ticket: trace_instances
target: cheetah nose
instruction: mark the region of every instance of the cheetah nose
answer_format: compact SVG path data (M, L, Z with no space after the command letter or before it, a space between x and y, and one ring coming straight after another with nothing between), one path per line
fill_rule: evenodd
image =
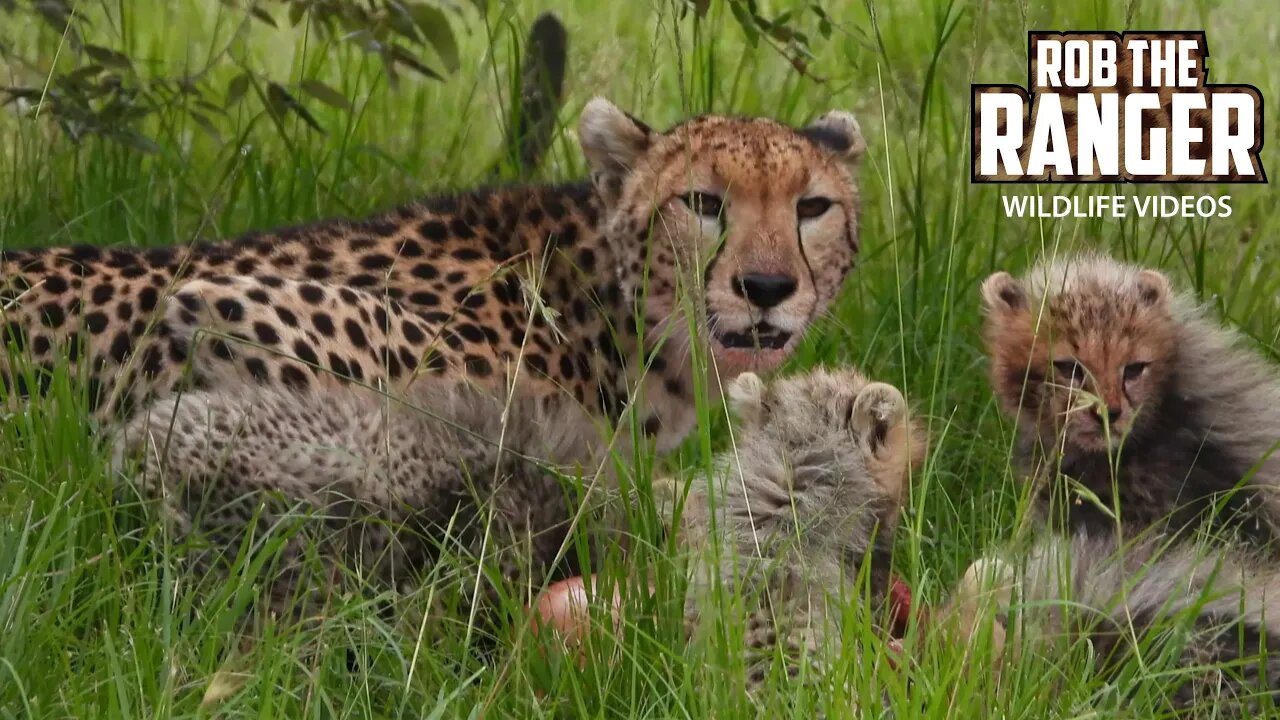
M786 275L762 273L745 273L734 278L733 287L736 294L743 297L752 304L764 309L772 308L785 300L795 292L797 285L796 279Z
M1119 420L1122 412L1121 408L1117 407L1108 407L1105 411L1107 424L1113 425ZM1103 421L1103 413L1101 409L1095 409L1094 413L1100 423Z

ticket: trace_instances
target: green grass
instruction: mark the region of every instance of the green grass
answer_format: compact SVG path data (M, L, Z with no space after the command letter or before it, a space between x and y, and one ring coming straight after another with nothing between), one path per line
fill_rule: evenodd
M1009 462L1011 432L992 402L979 340L977 285L994 269L1020 270L1045 250L1096 247L1166 270L1274 354L1280 350L1280 207L1270 187L1040 188L1042 193L1231 194L1235 213L1223 220L1034 220L1004 219L998 196L1036 188L975 186L968 182L969 83L1025 83L1027 29L1207 29L1213 81L1254 84L1269 98L1280 97L1280 65L1266 61L1280 23L1264 4L1238 0L1112 4L908 0L831 4L834 32L823 40L811 16L801 23L814 37L813 78L801 76L765 44L752 48L719 2L700 24L665 4L572 2L556 8L568 26L571 46L565 127L542 174L550 178L577 177L584 169L573 131L577 112L591 95L601 94L657 126L702 111L768 114L797 124L832 106L856 112L870 145L862 177L864 254L841 299L790 365L852 363L902 388L929 423L933 452L914 482L898 547L899 571L925 600L938 600L973 558L1012 535L1022 506ZM500 151L516 42L541 7L525 2L497 5L486 19L468 10L460 30L462 68L444 84L408 78L391 89L376 60L299 31L286 41L261 29L230 41L243 16L220 3L82 3L95 21L88 36L142 58L156 73L198 66L226 45L282 79L320 79L356 100L350 114L312 103L324 136L291 118L280 129L250 105L216 122L224 143L217 142L180 113L163 113L149 129L163 151L150 155L92 138L74 146L48 122L0 115L0 248L76 242L159 245L341 214L362 214L422 194L481 183ZM46 400L0 424L0 717L183 717L201 715L200 698L237 643L237 621L253 594L256 566L226 584L182 574L182 549L135 503L114 493L108 458L63 377ZM456 597L457 577L446 567L421 589L394 599L392 621L368 598L335 598L325 618L290 627L260 620L259 643L241 663L251 680L215 711L225 717L747 716L733 621L688 646L678 639L678 578L665 547L642 546L624 567L615 558L604 572L633 579L652 567L660 588L654 598L627 591L626 634L591 645L584 671L523 635L480 654L465 609L423 620L425 609ZM996 684L990 672L961 673L959 649L925 658L909 686L900 674L873 667L874 645L866 657L848 651L838 662L871 714L883 692L901 717L1148 717L1163 714L1161 667L1154 661L1111 683L1083 674L1087 648L1061 656L1024 658ZM840 717L851 712L848 692L816 693L779 677L768 712L803 717L819 706ZM0 40L46 62L69 62L66 45L46 29L8 27ZM695 466L722 440L708 408L705 425L676 460ZM40 83L26 68L0 63L6 82ZM778 0L768 10L804 12L805 3ZM208 78L220 93L233 73ZM1263 159L1278 141L1270 122Z

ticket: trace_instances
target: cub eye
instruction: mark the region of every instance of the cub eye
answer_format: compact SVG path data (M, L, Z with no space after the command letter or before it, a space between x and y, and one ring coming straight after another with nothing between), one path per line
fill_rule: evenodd
M1085 374L1085 369L1076 359L1065 359L1053 361L1053 366L1058 374L1074 383L1078 383L1083 381Z
M1123 369L1123 378L1125 382L1133 381L1139 378L1145 371L1149 364L1146 362L1133 362L1125 365Z
M796 207L797 211L797 216L801 219L811 219L819 217L827 212L833 203L830 199L823 197L810 197L799 200Z
M704 217L718 219L721 215L724 203L719 196L709 193L694 191L679 197L688 208Z

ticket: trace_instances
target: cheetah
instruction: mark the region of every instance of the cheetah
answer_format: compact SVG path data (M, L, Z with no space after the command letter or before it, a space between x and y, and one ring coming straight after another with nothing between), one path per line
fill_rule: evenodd
M609 435L582 431L592 422L582 407L565 397L504 399L473 385L430 376L413 385L411 391L395 397L353 384L298 390L269 385L201 390L159 399L147 412L136 414L114 438L114 466L141 497L159 502L160 514L177 541L198 540L192 564L197 573L224 572L247 540L284 529L286 539L263 593L268 609L281 616L316 608L334 588L341 568L356 569L360 583L386 588L411 588L432 568L435 559L447 555L467 561L484 559L508 585L484 587L480 602L495 600L495 593L523 586L526 592L548 578L583 500L563 480L580 481Z
M976 561L933 619L930 626L959 634L941 635L950 641L965 641L965 635L993 629L997 672L1005 659L1035 653L1050 658L1070 657L1083 642L1085 667L1075 666L1071 671L1094 673L1124 683L1126 664L1141 662L1144 676L1166 678L1168 707L1180 716L1209 708L1213 717L1252 717L1263 714L1267 695L1273 705L1280 685L1280 657L1267 652L1280 646L1280 627L1276 622L1280 583L1273 561L1247 545L1212 545L1183 542L1168 534L1129 539L1078 531L1068 536L1045 533L1030 544Z
M514 397L508 403L478 387L429 377L398 398L353 385L301 392L268 386L243 391L203 390L161 399L130 422L117 438L115 462L122 471L130 458L142 457L139 472L122 472L144 496L157 499L178 540L199 537L208 541L209 552L196 557L197 567L206 572L234 557L247 538L294 519L324 525L321 552L331 570L342 564L383 585L412 585L448 547L473 559L487 555L503 580L526 594L552 575L583 500L563 482L599 464L611 436L606 425L586 434L581 429L591 421L582 407L562 396L548 400ZM759 577L786 602L810 602L818 588L831 590L846 572L851 583L865 555L872 555L872 586L879 592L887 585L888 549L909 465L917 465L923 445L897 389L848 371L817 371L779 381L767 388L755 373L745 372L729 385L741 452L720 458L715 482L694 481L678 531L682 543L705 548L717 532L726 550L752 558L751 585ZM266 594L271 608L280 613L329 589L324 578L306 577L304 570L313 535L295 534L287 542ZM585 503L589 514L619 499L604 493ZM718 569L724 581L731 580L736 569L726 563ZM659 484L672 498L676 483Z
M297 391L346 382L399 390L425 374L493 387L518 386L525 396L567 395L595 414L617 421L626 409L660 451L673 449L695 424L693 388L701 383L719 398L721 378L778 367L835 297L859 254L859 197L854 176L866 146L856 119L845 111L830 111L800 129L758 117L697 116L660 133L600 97L583 108L577 134L590 169L590 181L559 184L516 184L428 198L361 220L336 219L187 246L146 248L83 246L0 251L0 339L22 362L0 361L4 383L17 397L37 392L60 357L68 360L87 387L95 419L127 418L157 397L180 389L265 384ZM707 378L695 378L691 354L705 349Z
M1150 530L1231 529L1258 543L1269 544L1280 524L1280 373L1245 345L1238 334L1212 322L1190 296L1174 292L1163 273L1122 263L1096 252L1041 262L1021 280L999 271L982 285L986 342L995 393L1003 409L1018 420L1018 463L1036 481L1035 502L1043 517L1055 525L1059 509L1067 526L1097 534L1118 531L1125 536ZM1096 499L1051 503L1077 483Z
M883 605L889 598L892 541L909 473L923 462L926 449L924 433L909 415L904 395L894 386L869 380L853 368L815 370L766 383L753 373L743 373L728 385L728 396L735 419L732 448L718 456L712 474L692 476L681 500L685 483L677 479L657 485L669 506L681 508L676 523L678 546L693 551L693 573L686 605L686 629L695 634L705 609L714 617L714 589L718 586L746 600L747 688L754 691L763 685L777 648L783 650L789 676L796 676L806 661L821 679L824 668L821 658L839 654L841 617L849 603L864 603L864 580L874 605Z

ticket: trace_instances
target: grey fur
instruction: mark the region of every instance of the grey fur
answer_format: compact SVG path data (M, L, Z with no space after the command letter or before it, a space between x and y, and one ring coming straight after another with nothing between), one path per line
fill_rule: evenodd
M117 465L142 452L142 472L127 476L146 495L159 498L179 537L197 534L212 541L212 552L201 558L206 568L216 566L222 553L233 557L248 535L306 515L311 528L325 530L319 550L322 557L345 557L350 566L388 585L410 581L428 569L443 547L477 556L483 553L507 577L539 582L558 552L574 512L556 469L572 473L579 462L589 483L606 438L580 406L556 400L516 399L504 418L504 400L470 386L423 377L401 403L364 387L342 386L308 394L262 387L228 391L201 391L163 400L129 424L117 442ZM301 585L314 594L324 590L324 579L304 578L302 566L314 538L295 533L280 556L286 566L272 578L271 607L281 611Z
M693 583L686 609L688 626L694 629L717 584L746 602L749 683L759 686L779 643L790 660L815 662L825 655L839 653L839 622L845 606L864 604L865 588L859 581L868 580L873 601L882 600L887 592L891 541L908 469L923 450L923 440L914 434L903 395L890 385L870 382L853 370L818 370L765 384L748 372L729 385L729 395L738 423L734 425L733 448L718 456L712 475L692 478L680 521L681 540L695 552Z
M1094 671L1107 673L1142 654L1145 662L1154 664L1157 652L1168 650L1178 670L1171 685L1169 700L1179 710L1210 707L1221 716L1232 716L1246 710L1256 711L1259 695L1280 689L1280 656L1259 651L1280 649L1280 574L1264 560L1242 550L1224 551L1163 538L1149 538L1130 543L1078 533L1073 536L1041 539L1020 562L1004 563L1005 603L1012 610L1009 628L1020 652L1032 650L1060 654L1066 644L1088 639L1098 660Z

